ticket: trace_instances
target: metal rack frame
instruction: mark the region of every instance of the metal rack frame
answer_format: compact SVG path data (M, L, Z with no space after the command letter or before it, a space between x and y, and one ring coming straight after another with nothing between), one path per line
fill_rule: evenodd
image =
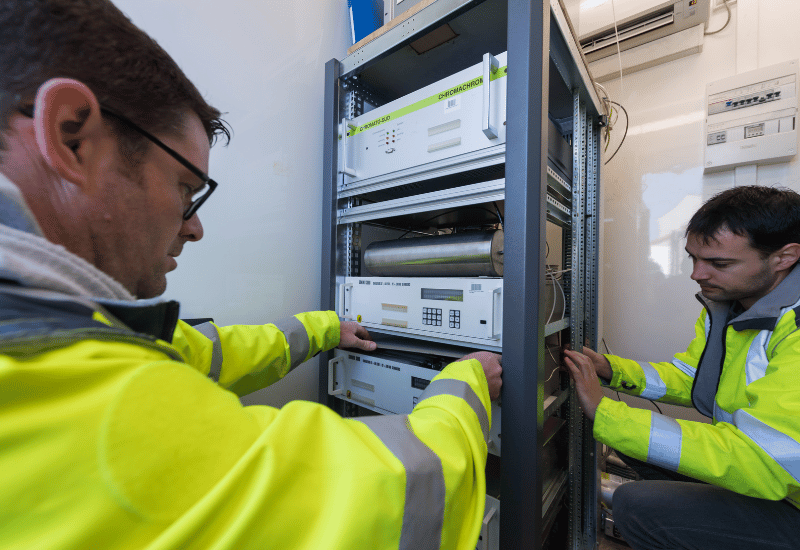
M545 336L556 329L546 325L545 296L546 220L554 221L565 227L565 268L572 267L567 285L570 292L568 328L563 324L573 348L586 342L597 348L597 302L600 103L561 0L508 1L507 47L509 68L507 111L515 115L508 120L506 146L496 153L505 156L505 181L503 187L506 207L503 325L516 336L504 339L503 354L504 379L502 410L503 453L500 480L501 501L500 532L501 548L542 548L544 531L549 528L562 496L567 496L569 549L591 549L596 545L596 475L595 446L589 422L585 423L572 387L565 384L562 394L546 399L541 390L544 376ZM348 191L338 194L338 135L341 116L354 117L363 106L364 95L359 96L358 74L404 47L409 41L481 4L483 0L438 0L401 24L342 60L332 59L325 66L325 134L323 183L322 308L334 309L337 277L351 273L353 252L359 247L358 223L341 223L341 201L358 193ZM571 130L573 153L573 181L569 187L548 166L548 121L550 73L553 67L572 92L572 113L560 126ZM555 482L543 487L539 466L545 419L561 408L569 428L569 465ZM327 356L320 360L320 402L331 404L327 392ZM347 222L359 221L358 214L390 205L363 207L346 201ZM560 196L571 195L569 210L557 210L558 202L548 194L548 186ZM376 181L374 189L388 184ZM346 243L343 251L336 243Z

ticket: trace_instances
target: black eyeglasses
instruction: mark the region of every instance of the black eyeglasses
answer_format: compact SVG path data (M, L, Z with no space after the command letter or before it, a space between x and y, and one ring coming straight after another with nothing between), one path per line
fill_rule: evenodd
M194 216L199 208L209 197L217 187L219 185L206 174L182 156L153 135L136 124L126 117L120 114L103 107L100 108L102 113L115 118L127 125L158 146L196 176L204 183L203 187L194 193L194 199L186 207L183 214L183 220L189 220ZM19 109L22 114L30 118L33 117L33 107L25 107Z

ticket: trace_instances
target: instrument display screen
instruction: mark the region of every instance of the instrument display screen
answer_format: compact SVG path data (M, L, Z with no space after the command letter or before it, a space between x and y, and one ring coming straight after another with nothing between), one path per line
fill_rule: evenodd
M463 302L463 290L445 289L441 289L421 288L421 298L428 300L437 300L446 301Z

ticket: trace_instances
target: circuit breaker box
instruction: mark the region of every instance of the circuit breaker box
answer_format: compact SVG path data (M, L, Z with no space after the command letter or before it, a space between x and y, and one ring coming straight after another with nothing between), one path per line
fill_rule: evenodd
M783 63L737 75L707 85L707 110L704 146L704 172L714 172L751 164L768 164L788 161L797 153L798 60Z

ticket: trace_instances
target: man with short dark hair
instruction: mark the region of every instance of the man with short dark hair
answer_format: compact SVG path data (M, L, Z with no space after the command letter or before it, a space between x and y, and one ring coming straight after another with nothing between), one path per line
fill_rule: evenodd
M218 110L208 105L172 59L107 0L0 0L0 473L0 548L149 549L475 548L485 503L485 467L492 400L500 396L500 356L480 351L446 367L430 384L411 415L344 419L320 404L295 401L280 409L262 406L242 407L237 397L271 384L317 353L337 346L375 350L366 330L355 322L341 322L334 312L304 312L274 325L221 327L209 322L194 328L178 319L178 303L157 300L184 245L204 236L197 212L218 185L207 175L209 150L215 136L229 136Z
M800 198L794 191L767 187L735 187L712 198L700 208L688 224L686 250L694 265L691 277L701 286L698 297L704 308L695 326L695 337L685 353L677 353L671 362L641 362L598 353L583 347L583 354L566 349L564 362L573 378L584 413L594 421L594 437L622 453L635 469L640 460L649 466L655 480L623 484L613 493L614 524L633 548L645 550L657 548L712 550L795 548L800 527L800 302ZM598 376L608 387L651 400L693 407L713 421L709 424L674 419L648 410L636 409L604 397Z

